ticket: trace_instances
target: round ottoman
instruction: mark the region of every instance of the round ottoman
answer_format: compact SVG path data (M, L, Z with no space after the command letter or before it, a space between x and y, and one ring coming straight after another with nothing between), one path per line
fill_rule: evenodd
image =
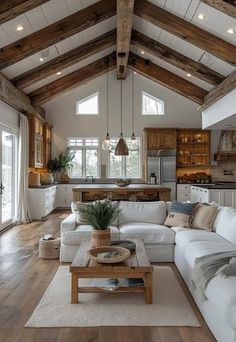
M50 240L44 240L42 236L39 241L39 258L46 259L57 259L59 258L60 246L60 238L58 237L54 238Z

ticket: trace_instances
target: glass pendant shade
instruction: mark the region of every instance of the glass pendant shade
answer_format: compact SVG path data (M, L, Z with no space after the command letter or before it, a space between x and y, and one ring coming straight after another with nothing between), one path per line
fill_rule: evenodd
M112 144L109 133L107 132L106 136L102 143L102 149L105 150L111 150L112 148Z
M128 146L130 150L134 150L138 148L139 146L138 142L134 133L135 132L133 132Z
M113 153L117 156L124 156L129 155L129 151L127 146L126 143L125 138L124 140L123 135L121 132L120 137L120 138L117 144L115 149L115 153Z

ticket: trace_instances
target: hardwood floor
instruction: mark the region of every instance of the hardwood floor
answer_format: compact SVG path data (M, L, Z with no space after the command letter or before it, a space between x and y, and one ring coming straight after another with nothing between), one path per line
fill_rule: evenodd
M24 324L28 320L54 275L59 265L59 260L43 260L38 258L38 240L45 233L54 233L59 235L59 225L62 220L60 217L64 212L58 211L50 215L47 221L39 222L39 221L26 225L16 226L1 234L0 237L0 342L73 342L77 341L82 342L139 342L143 341L148 342L211 342L215 341L211 333L204 322L185 285L179 273L174 265L170 263L194 311L203 326L199 328L193 327L107 327L85 328L24 328Z

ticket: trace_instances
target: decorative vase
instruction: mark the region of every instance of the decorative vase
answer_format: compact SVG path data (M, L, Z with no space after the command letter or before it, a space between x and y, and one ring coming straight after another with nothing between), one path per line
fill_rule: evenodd
M92 248L104 246L110 246L111 244L111 235L110 228L103 230L97 230L93 229L91 235L91 246Z

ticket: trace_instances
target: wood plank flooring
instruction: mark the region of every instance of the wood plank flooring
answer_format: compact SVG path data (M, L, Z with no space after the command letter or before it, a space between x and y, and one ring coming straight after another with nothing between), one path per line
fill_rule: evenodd
M172 263L171 265L189 301L202 325L200 328L192 327L113 327L79 328L24 328L24 325L31 315L54 275L59 265L59 260L43 260L38 258L38 239L46 233L54 233L59 235L59 225L62 220L60 217L65 211L56 211L49 216L48 220L42 222L38 221L27 225L16 226L1 234L0 235L0 342L110 342L211 342L215 341L211 333L202 318L176 267Z

